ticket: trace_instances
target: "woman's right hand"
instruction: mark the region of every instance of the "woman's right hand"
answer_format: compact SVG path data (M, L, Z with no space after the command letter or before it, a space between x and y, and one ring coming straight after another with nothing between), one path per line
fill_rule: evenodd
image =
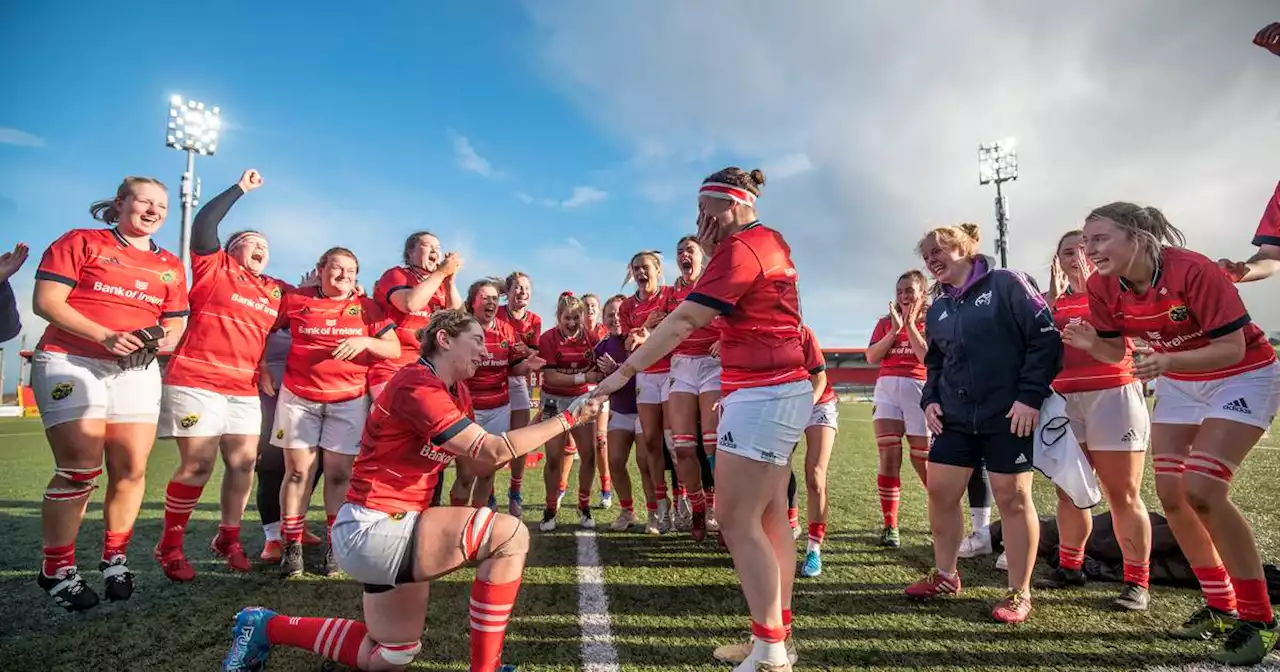
M258 188L263 185L263 180L259 172L255 169L247 169L242 175L237 185L246 193Z
M600 398L595 396L589 396L582 403L571 405L568 410L573 417L575 427L584 425L598 415L602 406L602 402Z
M889 313L894 333L896 333L902 329L904 325L904 319L899 306L896 302L889 302Z
M924 412L927 428L932 434L936 435L941 433L943 429L942 418L942 411L939 403L931 403L925 408Z
M120 332L111 332L101 341L101 345L110 353L117 356L124 356L132 353L139 349L143 348L145 344L138 338L131 333L122 331Z
M1095 327L1087 321L1067 324L1061 332L1061 337L1064 344L1087 352L1097 344L1098 335Z
M276 383L269 370L266 366L259 367L259 387L262 392L270 397L275 397L277 393Z

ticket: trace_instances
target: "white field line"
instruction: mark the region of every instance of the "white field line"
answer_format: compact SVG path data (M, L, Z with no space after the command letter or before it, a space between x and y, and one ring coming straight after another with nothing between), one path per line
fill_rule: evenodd
M597 534L592 530L579 530L575 532L577 542L578 600L579 623L581 634L581 655L584 672L619 672L617 651L611 629L611 618L597 542Z

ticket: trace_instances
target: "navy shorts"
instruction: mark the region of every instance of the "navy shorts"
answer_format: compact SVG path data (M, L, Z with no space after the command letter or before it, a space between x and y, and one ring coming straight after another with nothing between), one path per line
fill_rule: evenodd
M1016 474L1030 471L1033 467L1034 436L1018 437L1009 432L980 434L970 434L949 429L944 427L943 431L934 437L929 456L930 462L974 469L985 468L989 473Z

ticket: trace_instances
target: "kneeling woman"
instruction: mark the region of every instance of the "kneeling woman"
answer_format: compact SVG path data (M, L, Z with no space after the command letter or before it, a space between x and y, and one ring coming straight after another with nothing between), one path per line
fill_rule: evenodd
M482 508L428 506L437 480L455 457L466 462L471 472L490 471L593 419L600 405L594 400L533 425L496 436L473 422L470 395L463 381L471 377L485 357L484 330L474 317L456 309L436 312L421 334L422 357L398 371L373 407L364 432L349 491L332 532L339 564L349 575L365 584L363 606L366 622L335 618L302 618L281 616L261 607L246 608L237 615L232 648L222 667L224 671L257 670L265 666L272 644L308 649L352 668L374 671L399 670L408 666L420 650L431 582L467 564L478 567L470 595L471 671L514 670L500 663L505 630L519 589L529 540L527 528L516 518Z

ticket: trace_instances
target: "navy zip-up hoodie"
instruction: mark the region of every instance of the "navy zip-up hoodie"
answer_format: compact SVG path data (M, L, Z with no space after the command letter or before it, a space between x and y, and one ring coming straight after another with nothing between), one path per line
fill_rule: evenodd
M972 434L1007 433L1011 422L1006 417L1015 400L1038 410L1051 392L1050 385L1062 367L1063 346L1050 309L1030 278L1019 272L993 268L993 260L986 256L975 258L973 272L962 288L946 288L928 310L926 321L928 349L924 362L928 371L920 405L940 404L945 428Z

